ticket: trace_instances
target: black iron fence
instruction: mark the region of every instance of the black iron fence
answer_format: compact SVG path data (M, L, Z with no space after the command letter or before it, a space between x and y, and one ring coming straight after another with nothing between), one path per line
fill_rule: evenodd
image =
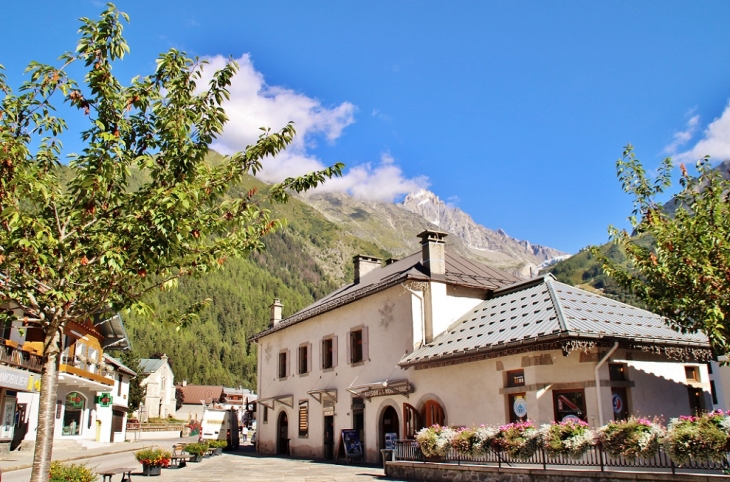
M414 440L398 440L395 446L394 456L395 460L408 461L430 461L457 464L494 465L500 467L529 466L540 466L544 469L566 466L577 467L585 467L594 470L606 471L616 468L628 469L633 468L644 470L648 469L659 472L670 472L674 474L678 472L727 473L730 469L730 453L723 463L692 460L687 464L676 465L664 451L662 446L654 457L647 459L626 459L622 457L615 458L603 451L599 445L593 446L580 458L573 458L566 456L550 456L540 447L530 459L521 459L511 458L508 453L495 451L490 449L487 453L477 456L467 456L457 453L454 449L450 449L443 457L425 458Z

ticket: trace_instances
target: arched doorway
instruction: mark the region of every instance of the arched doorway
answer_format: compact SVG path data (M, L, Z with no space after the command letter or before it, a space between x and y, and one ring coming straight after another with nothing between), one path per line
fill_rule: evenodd
M289 453L288 419L288 417L285 411L282 411L278 417L277 426L277 454L282 455L288 455Z
M399 438L399 422L397 410L391 406L387 406L382 414L381 423L381 448L388 448L388 441L393 439L393 442Z
M81 425L86 401L84 396L77 392L69 392L66 397L64 407L64 413L62 431L62 435L72 436L80 434Z

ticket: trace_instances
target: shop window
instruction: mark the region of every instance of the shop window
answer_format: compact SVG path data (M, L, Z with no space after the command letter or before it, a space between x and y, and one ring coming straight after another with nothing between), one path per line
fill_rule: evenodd
M286 350L279 353L278 375L280 379L286 378L288 374L287 354Z
M508 394L509 420L510 423L514 423L527 420L528 416L526 394L527 393L522 393Z
M84 396L77 392L71 392L66 395L65 401L62 430L62 435L70 436L79 435L86 401Z
M369 360L368 345L368 331L366 326L361 328L352 330L350 333L350 341L348 345L349 355L348 357L351 364L360 363Z
M425 403L424 408L424 415L425 426L429 427L433 425L444 425L445 417L443 409L437 401L430 400Z
M609 363L609 379L612 381L624 381L628 378L626 376L627 368L624 364L618 363Z
M299 403L299 437L308 437L308 401L303 401Z
M553 391L553 396L555 416L555 421L574 420L580 420L587 421L585 406L585 395L583 389L575 390Z
M525 384L524 370L517 370L513 371L509 371L506 375L507 377L506 386L509 387L517 387L524 386Z
M629 415L627 389L622 387L614 387L611 389L612 393L612 400L613 416L614 420L624 420L628 419Z
M698 367L696 366L685 366L685 373L687 381L695 382L699 382L700 380Z
M329 369L333 368L337 366L337 336L330 336L322 340L322 369Z

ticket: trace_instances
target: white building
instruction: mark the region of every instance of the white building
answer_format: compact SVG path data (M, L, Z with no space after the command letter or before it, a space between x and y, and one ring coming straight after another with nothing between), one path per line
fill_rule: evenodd
M659 316L561 283L548 276L525 281L444 250L445 232L421 232L422 252L382 265L377 258L355 256L355 281L282 321L279 300L271 306L271 327L253 338L258 342L258 449L265 453L290 453L297 456L332 458L343 429L356 429L362 442L366 461L377 462L386 437L410 438L421 428L435 423L470 426L485 423L499 424L528 418L541 424L574 416L596 425L634 413L670 417L712 407L706 362L712 357L704 335L679 334L667 328Z
M162 355L161 359L140 359L139 371L140 375L145 378L141 381L141 386L146 387L146 393L140 415L143 420L151 418L165 418L169 416L174 416L176 409L176 405L174 375L166 355Z

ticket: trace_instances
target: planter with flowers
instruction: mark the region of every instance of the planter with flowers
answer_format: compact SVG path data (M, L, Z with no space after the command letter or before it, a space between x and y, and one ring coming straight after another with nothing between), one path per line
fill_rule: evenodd
M665 432L660 424L645 418L637 418L633 416L626 420L612 421L602 427L598 431L598 440L603 450L609 455L614 458L622 457L627 460L644 459L650 459L658 453L660 446L660 442Z
M189 461L194 462L202 462L203 456L207 452L209 448L208 443L202 442L197 443L186 444L184 451L194 457Z
M143 475L148 476L160 476L162 467L163 468L169 467L171 459L171 452L157 448L147 448L135 452L135 457L143 466Z
M226 440L212 440L208 441L209 448L214 449L212 456L213 455L221 455L223 450L223 449L227 447L228 443Z
M730 412L716 411L695 416L681 416L670 421L664 441L666 451L669 456L676 464L681 465L688 463L691 459L697 461L723 462L730 447Z
M576 459L581 459L593 443L594 439L594 432L589 428L588 423L581 420L564 420L564 421L543 425L540 430L540 434L543 448L548 456L565 456Z
M423 455L428 459L440 458L446 455L451 447L452 440L456 432L449 427L437 425L434 425L420 430L416 435L416 440Z
M495 451L501 451L506 452L512 457L516 459L525 460L532 458L535 454L539 446L539 432L531 421L528 420L524 422L518 422L500 426L499 431L492 443L492 446Z

